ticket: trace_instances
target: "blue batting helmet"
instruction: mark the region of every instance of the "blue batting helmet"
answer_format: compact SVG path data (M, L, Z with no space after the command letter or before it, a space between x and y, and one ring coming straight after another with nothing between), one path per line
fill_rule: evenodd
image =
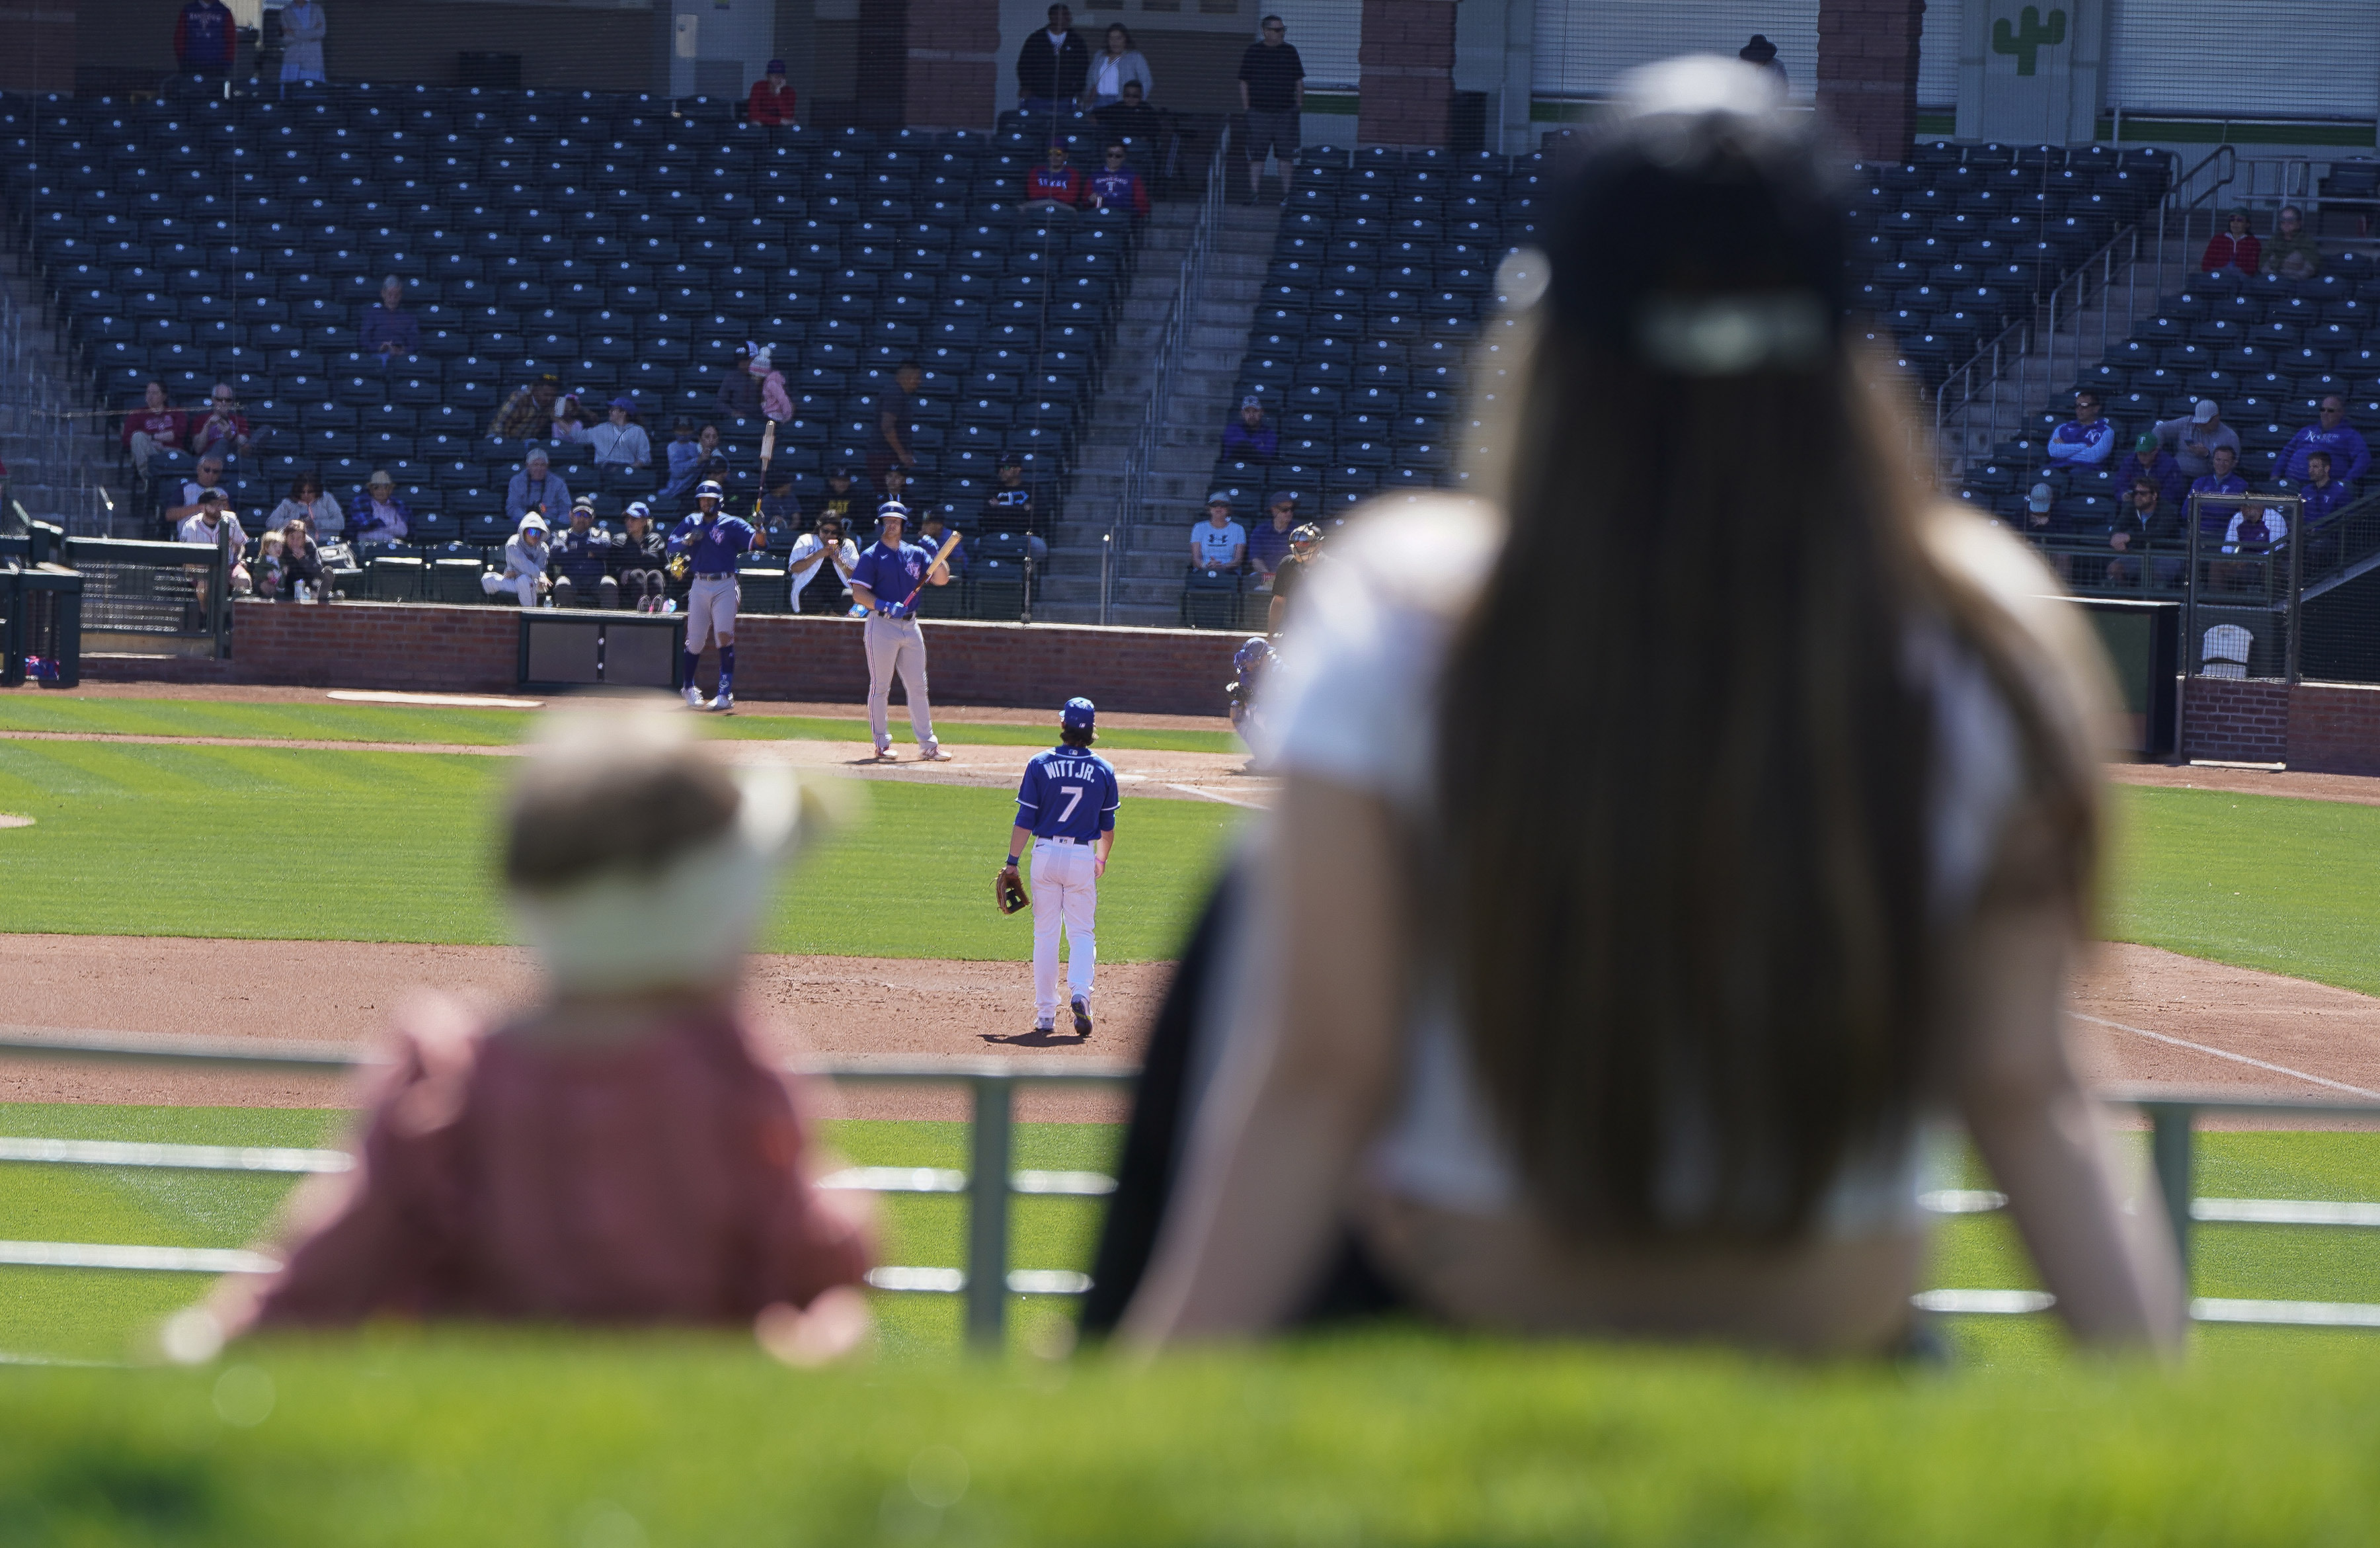
M1269 642L1264 637L1249 637L1235 652L1232 664L1243 679L1270 659L1272 652Z
M715 481L704 480L697 487L695 493L698 499L706 498L723 499L723 490L721 484Z
M1075 697L1068 700L1062 709L1062 727L1069 731L1086 731L1094 728L1096 712L1093 702L1087 698Z

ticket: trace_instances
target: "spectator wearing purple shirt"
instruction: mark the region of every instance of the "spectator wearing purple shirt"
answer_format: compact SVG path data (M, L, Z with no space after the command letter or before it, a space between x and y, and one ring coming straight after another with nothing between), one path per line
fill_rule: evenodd
M382 364L419 353L419 329L414 315L402 310L405 284L395 275L385 278L381 288L379 301L368 309L358 334L361 352L378 357Z
M1280 561L1291 552L1292 533L1297 524L1296 494L1289 491L1275 491L1269 503L1268 519L1258 524L1247 539L1247 556L1262 585L1269 588Z
M2101 417L2101 398L2096 391L2086 388L2075 394L2073 420L2058 426L2048 437L2046 454L2054 467L2094 467L2105 464L2116 442L2115 427Z
M1278 456L1279 437L1277 429L1266 423L1260 398L1251 393L1243 398L1237 421L1228 426L1223 438L1224 458L1263 463L1271 462Z
M185 75L221 76L229 75L236 55L237 26L232 11L219 0L190 0L177 12L173 48L181 70Z
M2218 445L2210 452L2211 473L2192 481L2191 494L2201 496L2245 494L2250 491L2247 481L2234 471L2236 457L2230 447ZM2232 518L2240 512L2239 505L2215 502L2202 498L2197 514L2203 538L2218 542Z
M2335 394L2320 399L2317 423L2301 429L2289 443L2280 458L2278 477L2303 481L2308 476L2308 458L2316 452L2330 453L2333 474L2342 484L2357 484L2369 470L2372 456L2362 435L2345 421L2344 401Z

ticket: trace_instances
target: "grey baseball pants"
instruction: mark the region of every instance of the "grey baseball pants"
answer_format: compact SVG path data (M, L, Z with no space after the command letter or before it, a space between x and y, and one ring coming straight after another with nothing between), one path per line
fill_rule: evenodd
M868 703L869 722L875 746L880 753L890 749L889 696L892 680L897 671L903 685L912 726L921 755L939 750L932 727L928 695L926 653L919 624L914 617L897 619L874 612L864 622L864 640L870 677Z

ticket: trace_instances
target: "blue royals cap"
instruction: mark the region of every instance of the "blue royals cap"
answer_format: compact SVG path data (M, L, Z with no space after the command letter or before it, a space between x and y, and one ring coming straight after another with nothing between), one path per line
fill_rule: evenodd
M1068 699L1062 710L1062 728L1070 731L1081 731L1093 729L1096 712L1092 701L1083 696Z

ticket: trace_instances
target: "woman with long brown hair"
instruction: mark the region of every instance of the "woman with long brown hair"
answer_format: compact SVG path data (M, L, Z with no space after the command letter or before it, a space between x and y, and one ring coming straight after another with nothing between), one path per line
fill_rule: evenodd
M1807 118L1780 114L1757 70L1698 58L1641 71L1559 200L1536 298L1518 307L1488 496L1380 508L1355 523L1297 599L1269 698L1285 787L1255 872L1238 1006L1126 1333L1148 1342L1250 1333L1288 1323L1350 1259L1425 1313L1471 1326L1728 1339L1816 1351L1888 1350L1906 1338L1924 1245L1915 1175L1927 1127L1959 1117L1991 1167L2070 1329L2095 1343L2170 1346L2185 1325L2174 1257L2155 1207L2130 1209L2064 1042L2059 998L2093 902L2100 697L2090 638L2016 543L1929 501L1840 319L1845 245L1827 161Z

